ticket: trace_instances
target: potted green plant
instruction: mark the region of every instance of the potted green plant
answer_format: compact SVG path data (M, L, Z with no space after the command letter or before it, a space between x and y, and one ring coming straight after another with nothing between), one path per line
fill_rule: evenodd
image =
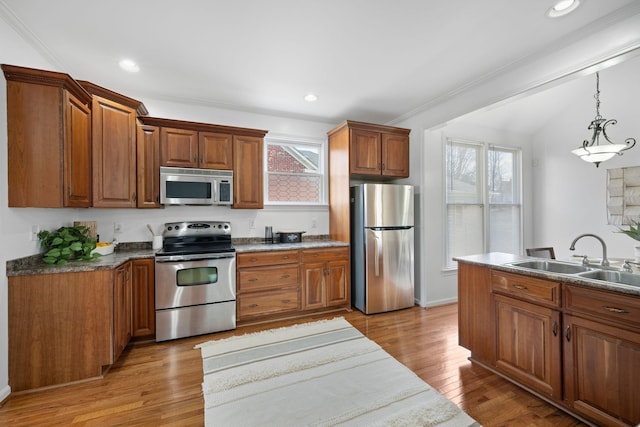
M628 231L619 227L618 228L618 232L626 235L639 242L640 242L640 221L631 220ZM635 253L634 253L636 261L640 261L640 244L636 244L638 245L634 245L634 249Z
M637 241L640 241L640 222L631 219L631 223L628 230L623 229L619 227L618 228L618 232L626 235Z
M54 231L43 230L38 233L38 237L43 248L47 250L43 256L43 262L49 264L64 265L69 261L73 261L84 260L88 261L96 259L101 254L91 252L96 246L96 239L89 235L89 229L84 226L74 226L70 227L61 227Z

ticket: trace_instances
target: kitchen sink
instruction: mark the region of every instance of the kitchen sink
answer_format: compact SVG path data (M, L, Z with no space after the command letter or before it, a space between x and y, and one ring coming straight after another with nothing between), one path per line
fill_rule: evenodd
M565 274L575 274L585 272L589 272L593 270L592 268L576 264L566 263L557 261L545 260L532 260L530 261L523 261L510 263L511 266L534 270Z
M607 270L590 270L592 271L587 271L577 274L581 277L628 285L640 287L640 274L633 274L628 272Z

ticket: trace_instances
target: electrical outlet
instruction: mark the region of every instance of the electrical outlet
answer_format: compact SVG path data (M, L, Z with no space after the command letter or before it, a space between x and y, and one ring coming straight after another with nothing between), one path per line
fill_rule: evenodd
M40 230L40 226L38 225L32 225L31 230L30 236L30 240L35 241L39 240L38 239L38 234Z
M122 233L122 231L123 227L121 223L114 223L114 233Z
M313 217L311 219L311 227L312 229L316 229L317 227L317 218Z

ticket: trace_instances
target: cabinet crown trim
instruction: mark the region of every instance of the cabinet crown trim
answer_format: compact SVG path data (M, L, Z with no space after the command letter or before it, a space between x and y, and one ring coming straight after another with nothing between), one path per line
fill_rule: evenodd
M345 120L333 129L326 133L329 136L342 130L345 128L354 129L365 130L370 131L403 135L409 135L411 129L395 127L391 126L368 123L348 120Z
M93 95L99 96L110 100L134 109L139 117L148 115L148 111L142 102L118 93L88 81L80 80L77 82L88 92Z
M86 90L75 80L69 75L65 73L35 69L5 64L2 64L1 67L7 81L11 81L50 86L62 88L69 92L83 103L87 105L91 103L92 97L90 93Z
M145 116L138 119L144 124L161 127L175 128L209 132L227 133L239 135L263 137L269 132L266 130L252 129L221 125L203 123L154 117Z

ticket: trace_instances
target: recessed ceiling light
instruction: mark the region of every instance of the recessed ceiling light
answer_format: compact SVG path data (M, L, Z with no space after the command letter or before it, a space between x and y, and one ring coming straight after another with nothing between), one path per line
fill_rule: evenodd
M572 12L577 9L581 2L581 0L560 0L546 12L547 16L553 18L564 16Z
M318 99L317 95L313 94L314 93L310 93L304 96L304 100L308 102L314 102Z
M124 70L130 72L138 72L140 69L138 65L133 61L129 59L124 59L119 62L119 66Z

